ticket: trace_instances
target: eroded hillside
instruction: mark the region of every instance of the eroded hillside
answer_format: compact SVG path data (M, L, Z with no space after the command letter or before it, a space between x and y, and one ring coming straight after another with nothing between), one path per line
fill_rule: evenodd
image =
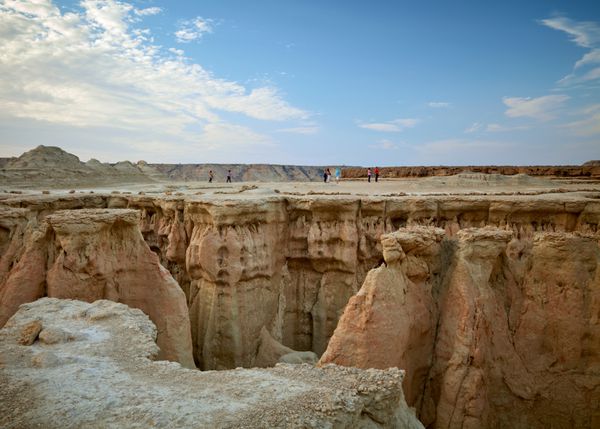
M20 304L45 296L91 300L102 298L118 300L144 310L159 327L158 338L186 348L186 333L177 334L173 327L189 332L195 363L200 369L223 369L272 364L285 355L310 362L311 357L293 351L311 351L329 361L351 366L407 368L405 391L409 404L416 407L422 422L433 427L503 427L541 427L549 421L538 417L547 414L561 427L588 427L596 416L598 364L598 243L600 204L597 191L521 195L369 196L343 195L304 195L251 193L167 196L120 194L18 195L4 198L0 215L0 312L6 321ZM184 293L168 306L161 293L175 294L179 287ZM375 292L367 308L357 304ZM143 274L147 263L156 278ZM511 419L513 409L519 410L520 420ZM375 299L390 296L381 304ZM183 361L172 353L168 358Z

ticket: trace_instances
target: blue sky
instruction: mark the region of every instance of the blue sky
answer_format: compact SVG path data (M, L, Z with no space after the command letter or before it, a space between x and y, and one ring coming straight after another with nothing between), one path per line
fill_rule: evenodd
M600 1L410 1L201 1L0 1L0 75L0 156L15 156L39 144L58 145L86 160L93 157L102 161L195 162L376 165L577 164L600 157Z

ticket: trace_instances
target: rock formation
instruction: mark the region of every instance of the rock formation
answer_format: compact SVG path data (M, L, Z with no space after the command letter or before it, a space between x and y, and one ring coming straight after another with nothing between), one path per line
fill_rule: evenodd
M578 233L552 232L523 232L515 234L510 230L486 227L460 230L451 238L444 239L440 246L429 246L430 252L421 256L418 249L421 242L433 242L433 230L420 231L421 238L404 239L417 232L413 228L382 237L386 265L371 271L358 294L351 299L321 361L366 368L386 368L400 365L414 375L406 378L404 387L409 405L415 406L422 423L433 428L492 427L539 428L596 427L600 422L600 348L600 250L597 237Z
M158 343L161 349L161 358L175 360L188 367L194 367L191 344L189 318L184 294L176 282L144 241L138 226L139 212L132 210L83 209L75 211L58 211L48 216L40 223L34 218L27 221L18 215L22 214L18 210L8 219L21 219L11 226L17 238L23 236L20 249L14 251L10 249L2 254L0 267L4 268L0 274L3 280L0 289L0 327L14 313L20 304L32 301L43 296L78 299L90 302L104 298L124 303L143 310L158 325ZM22 232L26 222L29 228Z
M202 370L255 366L261 331L265 327L274 340L293 350L323 353L348 301L359 289L370 269L380 265L382 258L381 235L408 225L436 225L451 235L464 228L491 225L510 230L518 237L544 231L575 231L594 234L600 223L600 203L597 199L563 194L542 197L492 197L420 196L364 198L348 196L247 196L243 194L222 198L190 196L172 197L97 193L62 196L33 196L19 195L4 199L0 204L0 306L5 321L20 304L44 296L46 263L26 264L32 269L18 270L19 261L26 250L29 260L54 261L55 256L53 228L43 229L47 217L58 210L69 209L75 219L82 208L127 208L139 210L139 227L146 243L172 275L186 295L190 318L195 362ZM416 274L406 274L411 281L419 283L419 261L425 256L414 254L408 258ZM14 285L10 294L6 292L9 271Z
M555 177L567 177L596 178L600 177L600 165L595 161L590 161L581 165L565 166L418 166L396 167L383 167L379 169L382 178L428 177L441 176L451 176L460 174L466 172L486 174L513 175L521 175ZM343 177L353 179L362 178L366 178L366 167L349 167L342 170Z
M156 328L142 312L104 299L91 304L78 301L44 298L35 302L23 305L0 332L0 425L4 428L38 427L53 428L105 427L122 428L152 427L287 428L291 427L416 428L423 427L405 404L401 387L403 371L397 369L383 370L360 370L332 365L322 368L306 365L282 365L269 369L236 370L219 372L203 372L185 369L174 363L152 361L157 355Z

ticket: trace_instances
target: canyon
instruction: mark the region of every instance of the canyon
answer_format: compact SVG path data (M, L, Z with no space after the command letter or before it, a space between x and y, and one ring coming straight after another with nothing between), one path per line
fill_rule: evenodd
M0 196L0 328L0 374L5 388L0 389L7 428L33 424L59 425L40 399L58 394L47 386L31 392L27 387L66 371L79 390L90 380L80 375L97 360L116 375L110 385L132 401L117 384L127 378L156 393L147 374L156 373L159 380L180 380L181 396L222 397L242 413L229 419L217 405L208 405L207 424L235 427L235 418L250 419L247 427L325 427L534 428L600 427L600 185L592 180L463 172L454 176L387 180L376 184L363 181L297 183L171 184L120 184L110 188L42 190L40 183L18 188L6 182ZM11 410L16 391L36 404L21 421ZM97 337L77 333L106 331L89 356L78 346ZM140 403L142 421L163 423L148 406ZM191 402L179 410L182 423L195 417ZM99 392L98 404L90 396L88 406L101 408L109 393ZM123 412L106 423L132 425ZM287 400L303 411L293 415L284 409ZM255 400L240 400L250 389L258 389ZM275 400L286 385L291 396ZM326 404L309 398L334 398ZM132 343L130 351L120 349L128 340ZM260 423L261 412L273 417ZM102 308L101 317L87 317ZM167 404L162 412L176 414ZM268 412L263 401L274 402Z

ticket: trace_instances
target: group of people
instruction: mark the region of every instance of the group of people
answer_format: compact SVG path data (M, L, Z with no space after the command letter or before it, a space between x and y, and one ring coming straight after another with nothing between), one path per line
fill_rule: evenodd
M378 182L380 171L378 167L375 167L372 171L371 167L367 169L367 178L368 182L371 182L371 179L374 175L375 182ZM330 168L326 168L323 172L323 178L325 183L331 182L331 176L332 174ZM336 166L335 171L335 179L336 183L339 183L341 176L341 168ZM232 180L232 172L229 168L227 175L226 182L231 184ZM208 182L212 184L214 177L214 173L211 169L208 174L209 179Z
M371 179L374 174L375 180L375 182L378 182L380 171L378 167L375 167L374 170L371 170L371 168L368 168L367 171L367 176L368 182L371 182Z
M324 182L327 183L331 181L331 172L330 168L326 168L323 174ZM341 177L341 170L338 166L335 170L335 177L336 183L339 183L339 181Z
M232 183L232 172L229 168L227 175L226 183ZM209 173L209 178L208 182L211 183L212 183L214 178L214 174L212 170L210 170Z

